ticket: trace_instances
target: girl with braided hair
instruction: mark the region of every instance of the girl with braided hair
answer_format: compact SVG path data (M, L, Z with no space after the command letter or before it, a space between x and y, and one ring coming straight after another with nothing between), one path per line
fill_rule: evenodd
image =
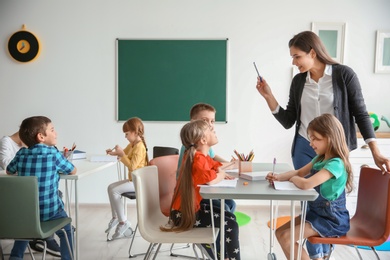
M121 198L121 193L135 191L131 173L136 169L147 166L149 161L147 151L147 147L144 136L144 126L142 120L136 116L127 120L123 125L123 131L125 134L125 138L129 141L129 145L123 150L118 144L112 149L107 149L106 153L110 155L117 156L120 161L128 168L128 179L115 182L109 185L107 189L111 207L112 217L105 232L108 233L116 227L116 229L112 239L115 239L123 237L126 230L130 228L131 224L127 219L127 217L124 212L124 209Z

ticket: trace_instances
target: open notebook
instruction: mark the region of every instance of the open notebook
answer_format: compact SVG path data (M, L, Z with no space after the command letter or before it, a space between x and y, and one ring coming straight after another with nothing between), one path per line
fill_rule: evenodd
M234 178L236 179L229 180L225 179L216 184L209 185L205 184L207 185L198 185L198 187L228 187L235 188L237 184L238 178Z
M276 190L303 190L294 185L294 183L287 181L273 181L274 185L273 185ZM315 190L313 189L307 189L310 190Z
M244 172L240 174L240 177L244 179L255 181L260 180L265 180L266 175L271 171L255 171L253 172Z

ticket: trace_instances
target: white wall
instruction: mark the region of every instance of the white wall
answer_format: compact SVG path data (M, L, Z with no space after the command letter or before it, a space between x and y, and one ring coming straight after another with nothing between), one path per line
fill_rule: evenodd
M311 22L347 22L345 54L345 63L356 71L362 84L368 110L390 118L390 74L374 74L376 30L390 30L390 0L343 0L316 1L302 0L298 1L280 0L271 1L257 0L200 0L196 1L180 0L118 0L112 1L92 0L74 1L24 0L0 0L0 42L2 47L0 53L0 121L0 136L14 133L23 119L33 115L45 115L51 118L58 132L58 147L71 144L75 141L79 148L90 153L103 153L105 149L116 144L127 145L121 130L122 124L115 121L115 38L229 38L229 123L215 126L220 142L215 148L218 154L229 159L234 148L245 153L253 149L256 154L255 161L271 162L274 156L281 162L291 163L290 152L293 129L285 130L272 116L265 102L255 90L256 74L252 64L255 60L260 71L267 80L279 102L284 106L287 102L292 67L287 44L290 38L298 32L311 29ZM9 37L23 25L27 25L27 29L35 33L41 40L42 50L38 59L31 63L25 64L15 63L9 56L6 48ZM80 201L86 203L107 203L106 186L117 179L114 168L86 178L80 182L81 193ZM146 136L150 154L153 146L161 145L180 147L178 134L183 123L146 123ZM382 121L381 131L390 130Z

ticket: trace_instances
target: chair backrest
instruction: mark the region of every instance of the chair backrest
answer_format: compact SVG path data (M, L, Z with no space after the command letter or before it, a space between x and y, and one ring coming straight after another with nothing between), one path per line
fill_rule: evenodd
M172 155L163 156L155 158L150 161L150 165L156 165L158 170L159 195L160 201L160 208L162 212L165 216L169 216L170 212L171 203L176 183L176 174L179 157L180 155L176 154Z
M358 225L367 231L371 237L376 239L383 236L383 242L386 241L390 234L390 174L383 174L380 170L362 166L360 176L356 212L354 216L352 217L351 222L355 221L354 225Z
M37 238L41 236L40 215L38 193L38 184L36 176L0 176L0 189L2 198L0 200L0 208L2 212L0 215L0 238L10 238L14 239L23 238Z
M171 147L154 146L153 149L153 158L156 158L161 156L172 155L179 154L179 149Z
M165 219L168 221L167 217L163 215L160 209L159 200L158 173L157 166L151 165L152 166L147 166L137 169L132 172L133 180L135 187L136 194L137 200L137 208L138 226L142 236L148 241L148 234L143 231L148 229L148 223L161 223L161 219Z

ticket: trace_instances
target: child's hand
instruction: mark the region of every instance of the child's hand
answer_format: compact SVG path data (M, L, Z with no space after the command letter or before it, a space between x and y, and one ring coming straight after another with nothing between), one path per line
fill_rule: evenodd
M124 153L122 148L118 145L117 145L113 148L115 149L107 149L106 151L108 155L116 156L120 157L124 156Z
M266 180L268 180L270 184L273 184L274 181L279 181L279 175L272 172L270 172L266 175L265 179L266 177Z
M235 161L231 162L225 162L221 164L223 165L219 168L225 170L231 169L238 168L238 167L239 166L235 167L236 163Z
M235 178L235 177L225 173L225 179L230 180L236 179Z

